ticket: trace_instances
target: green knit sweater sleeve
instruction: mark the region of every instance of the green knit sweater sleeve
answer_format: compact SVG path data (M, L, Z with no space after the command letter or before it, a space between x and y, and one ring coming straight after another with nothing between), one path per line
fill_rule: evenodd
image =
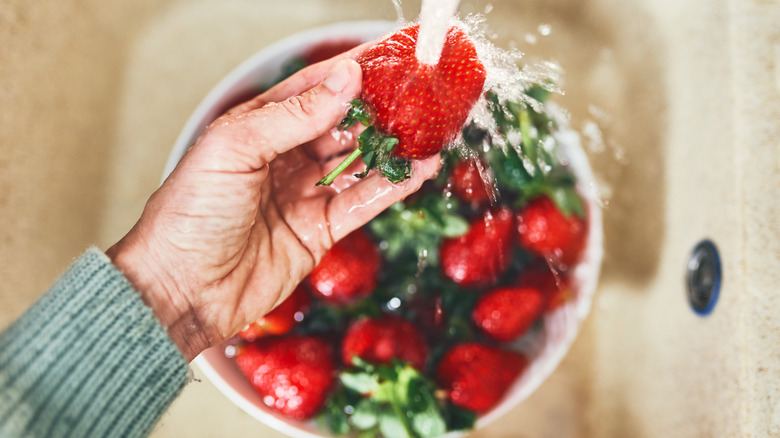
M0 437L133 437L146 436L188 380L188 366L184 358L153 314L130 284L101 251L92 248L82 255L46 294L8 329L0 334Z

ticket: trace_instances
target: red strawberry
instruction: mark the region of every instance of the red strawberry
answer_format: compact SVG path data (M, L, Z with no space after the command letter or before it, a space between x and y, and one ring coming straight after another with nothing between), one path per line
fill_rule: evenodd
M395 316L386 315L379 318L362 318L351 324L344 337L342 344L342 358L345 364L352 364L352 359L356 356L368 362L378 364L390 364L393 358L410 363L415 369L422 370L427 360L428 354L428 347L423 337L414 325L402 318Z
M450 182L453 193L460 199L467 202L479 204L485 204L492 198L488 190L490 182L485 180L482 173L486 167L485 163L481 160L464 160L455 164L451 173Z
M544 311L547 312L554 310L570 299L571 295L570 281L566 272L554 272L545 265L543 267L533 268L521 273L516 282L517 287L530 287L539 290L544 295Z
M554 263L568 265L576 262L580 257L585 246L587 234L587 224L585 220L575 215L565 216L548 197L543 197L532 199L517 215L517 226L520 244L527 249L550 260Z
M458 136L472 108L481 95L486 76L485 68L478 58L474 44L462 29L455 27L449 28L438 63L434 65L422 64L415 55L419 28L418 24L400 30L365 50L357 59L362 68L363 76L362 103L366 105L372 117L357 117L362 123L374 125L377 135L359 139L362 146L344 162L349 163L362 153L368 169L377 168L392 181L396 182L408 176L408 168L398 167L392 157L420 159L439 153L446 145ZM328 185L341 170L337 168L317 184ZM386 136L397 139L396 145L382 141ZM371 158L366 159L366 152L371 152Z
M527 364L527 359L517 352L504 350L476 343L464 343L455 346L443 356L436 369L436 380L440 386L449 392L449 397L453 404L478 413L484 412L495 406L500 400L520 373L524 370Z
M337 303L346 303L370 295L376 286L380 267L382 262L379 249L364 230L358 229L345 237L334 245L324 256L320 262L312 271L307 278L308 283L316 294L327 301Z
M492 339L503 342L511 341L523 335L542 314L545 302L543 293L536 288L522 287L503 287L488 292L478 300L472 313L472 319L480 331Z
M448 32L438 64L434 65L421 64L415 54L419 26L415 25L400 30L384 40L366 50L358 59L363 71L363 90L360 98L375 111L375 124L380 132L398 138L399 142L393 152L398 156L412 158L424 158L437 153L450 141L457 136L465 122L472 107L481 95L487 71L479 60L473 43L461 28L453 27Z
M460 285L464 287L481 287L488 286L498 278L508 266L510 262L513 245L514 220L512 212L507 207L496 210L487 210L482 217L471 224L469 229L463 236L443 240L440 251L440 259L443 275Z
M292 336L288 337L267 337L239 347L235 359L237 366L261 396L266 405L298 420L306 419L317 413L324 403L329 390L333 386L335 369L332 350L329 344L320 338L308 336Z
M267 314L255 322L239 333L239 336L248 341L252 341L258 338L268 335L281 335L290 332L295 325L302 320L304 315L308 309L310 303L310 299L307 292L303 287L299 285L288 298Z

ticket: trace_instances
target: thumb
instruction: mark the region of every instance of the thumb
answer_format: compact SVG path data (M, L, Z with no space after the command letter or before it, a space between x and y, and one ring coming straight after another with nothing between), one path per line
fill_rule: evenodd
M305 92L282 101L269 103L260 108L241 114L226 115L215 121L203 135L202 142L216 148L222 157L237 156L242 159L233 161L251 167L247 169L233 169L237 171L248 171L260 169L280 154L319 137L338 124L346 114L349 102L360 93L362 73L360 66L353 59L345 59L336 63L323 79L317 85Z

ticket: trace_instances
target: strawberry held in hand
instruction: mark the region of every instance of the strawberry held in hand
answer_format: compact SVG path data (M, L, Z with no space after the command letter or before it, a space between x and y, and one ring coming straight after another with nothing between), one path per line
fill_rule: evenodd
M472 108L482 94L486 73L485 67L479 60L473 43L463 30L453 26L448 31L438 63L432 65L421 63L415 54L420 26L414 25L400 30L366 50L357 60L363 70L363 88L360 101L353 103L353 110L345 121L350 125L358 121L369 127L359 136L359 148L336 169L320 181L319 185L328 185L352 161L362 154L368 170L375 168L395 183L408 177L408 159L421 159L439 153L447 144L458 136Z
M358 60L363 70L363 84L362 99L374 111L375 125L380 132L397 137L399 142L393 152L396 156L410 158L424 158L437 153L460 132L472 107L481 95L486 73L485 68L479 60L474 45L462 29L455 27L450 28L438 63L434 65L422 64L415 55L419 26L415 25L402 29L383 41L365 51Z
M298 420L306 419L317 413L325 401L327 395L334 382L334 372L335 368L331 346L320 338L309 336L291 336L289 337L268 337L238 347L235 359L236 365L262 397L266 405Z

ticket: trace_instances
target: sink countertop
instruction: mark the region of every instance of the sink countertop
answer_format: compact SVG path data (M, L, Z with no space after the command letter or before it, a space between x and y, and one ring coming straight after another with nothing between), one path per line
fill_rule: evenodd
M780 237L780 171L780 2L707 0L638 2L531 0L523 4L496 0L487 20L504 40L535 34L538 44L520 47L529 54L557 58L567 71L563 105L571 109L575 127L597 120L607 140L607 151L588 150L597 172L605 180L607 249L603 280L591 314L567 358L545 384L525 402L473 437L780 436L780 363L778 310L780 306ZM171 145L193 109L218 80L249 55L284 36L321 24L350 19L396 19L391 1L364 2L299 0L294 8L270 1L143 0L111 2L66 0L53 4L6 0L0 10L0 266L5 281L0 291L0 329L5 327L39 297L89 244L106 249L132 226L160 179ZM283 436L244 414L206 381L191 382L154 431L153 437ZM684 303L681 276L688 249L701 237L714 238L721 248L725 272L723 296L712 317L694 317ZM483 11L487 3L462 1L461 11ZM404 15L414 17L420 2L404 2ZM538 24L551 24L551 37L538 35Z

